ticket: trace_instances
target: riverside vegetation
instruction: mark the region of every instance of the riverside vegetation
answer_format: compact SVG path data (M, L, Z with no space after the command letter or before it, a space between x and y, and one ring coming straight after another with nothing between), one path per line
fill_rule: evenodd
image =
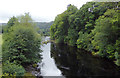
M53 42L54 41L57 43L62 43L67 44L73 46L77 46L77 48L84 49L90 52L94 55L107 58L115 62L116 65L120 66L120 21L119 23L120 17L119 19L120 13L119 9L120 3L118 2L106 2L108 3L103 2L97 3L99 2L88 2L79 9L78 9L73 5L68 5L67 10L57 16L54 21L50 29L50 36L52 40L44 42L43 43ZM40 62L42 58L41 57L40 53L42 52L40 48L41 42L41 35L40 30L38 29L29 14L30 13L25 13L25 15L22 15L17 17L13 17L8 21L7 25L3 27L2 34L2 61L2 72L3 72L2 76L5 77L16 77L25 76L29 74L30 73L26 73L25 66L32 65L34 66L32 67L36 67L36 63ZM46 35L49 35L49 30L45 30L41 31L43 33ZM72 51L72 54L74 54L74 51ZM80 56L79 52L77 55ZM43 32L46 31L46 33ZM52 52L54 51L53 49Z
M68 5L67 10L60 14L56 16L56 17L53 24L50 29L50 35L51 39L55 40L55 42L60 43L64 43L72 46L76 46L79 48L84 49L90 52L94 55L102 57L107 58L115 62L116 65L120 66L120 17L120 12L119 10L120 2L89 2L85 4L79 9L77 9L77 7L73 5Z
M41 42L41 37L39 33L38 35L38 30L34 23L33 22L32 18L30 17L29 13L25 13L25 15L23 15L16 17L13 16L8 22L6 26L3 27L3 31L2 31L3 33L2 38L3 36L2 41L3 41L2 46L2 67L3 77L9 77L7 76L11 77L12 76L17 77L24 76L25 72L26 74L25 66L32 65L37 63L41 61L41 57L40 53L42 52L40 48Z

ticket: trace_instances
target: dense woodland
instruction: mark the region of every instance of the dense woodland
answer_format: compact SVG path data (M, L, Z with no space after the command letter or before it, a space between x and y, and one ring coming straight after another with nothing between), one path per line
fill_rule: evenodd
M50 27L53 23L53 21L49 22L35 22L37 27L41 30L37 31L41 34L43 34L45 36L50 36Z
M119 67L120 65L120 21L119 15L120 16L119 6L120 8L120 2L89 2L85 4L79 9L77 9L77 7L71 4L67 6L67 10L60 14L56 16L55 20L53 24L50 29L50 33L51 39L55 40L56 43L64 43L72 46L76 46L81 49L84 49L90 52L94 55L107 58L114 61Z
M45 36L50 36L50 27L53 23L53 21L49 22L34 22L34 23L38 29L38 33ZM0 32L1 34L4 28L7 24L8 23L0 23L1 24L0 28Z

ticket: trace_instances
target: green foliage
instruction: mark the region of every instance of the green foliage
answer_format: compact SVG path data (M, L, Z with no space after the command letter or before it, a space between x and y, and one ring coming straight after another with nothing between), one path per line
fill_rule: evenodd
M12 26L19 21L18 20L17 18L13 16L14 17L10 18L7 24L10 28Z
M68 37L69 41L68 39L69 42L68 43L72 46L73 46L77 43L76 42L78 36L77 32L78 33L75 29L68 29Z
M91 39L92 35L87 33L79 32L79 37L76 43L78 48L84 49L92 52L93 50L92 51L93 47L91 44Z
M85 34L84 36L83 32L79 32L79 39L77 40L77 44L78 46L76 47L81 48L85 48L86 47L85 42Z
M116 39L115 49L116 48L115 56L116 62L117 65L120 66L120 37L117 41Z
M49 22L35 22L37 27L39 28L38 34L39 32L41 35L41 33L45 36L50 36L50 28L53 23L53 21Z
M31 65L35 68L37 67L37 64L35 64Z
M92 43L94 47L98 46L100 47L95 49L98 49L100 54L103 56L108 56L108 54L112 54L111 55L109 58L115 57L113 56L114 54L114 50L115 52L114 47L112 47L115 43L119 36L118 32L119 33L118 29L119 31L118 22L117 18L118 20L117 13L115 10L111 9L109 10L107 10L102 17L101 15L97 21L96 19L96 25L93 31L91 32L94 34L93 38L95 39L91 41L93 42Z
M8 23L2 26L1 32L4 33L8 33L9 32L9 28L10 28L16 24L18 24L18 19L17 18L13 16L13 17L9 19Z
M99 16L103 15L108 8L113 8L114 6L115 5L108 7L108 6L112 4L111 3L107 3L107 5L104 2L102 3L88 2L88 3L84 5L78 10L75 6L70 4L69 6L68 4L67 10L63 12L64 13L58 15L55 20L53 25L52 25L50 29L51 33L50 32L51 36L51 39L55 39L58 42L66 43L70 45L75 46L78 38L79 37L78 33L81 31L86 32L89 34L90 33L93 28L94 30L95 20L98 19ZM91 9L91 11L88 11L88 9Z
M116 44L115 45L117 53L118 51L120 55L120 37L117 41L116 39Z
M16 21L12 19L16 17L14 17L10 19L7 25L4 29L7 31L3 33L3 36L2 53L3 69L4 73L12 74L16 73L16 74L16 76L21 75L23 75L25 71L24 70L22 67L23 66L39 62L41 61L41 57L40 53L41 51L40 47L41 43L41 37L38 33L34 23L33 23L32 19L29 15L29 13L25 13L25 15L23 15L17 18L18 20L14 24L10 22L12 21L10 20ZM10 61L8 62L5 61ZM21 66L18 65L23 65ZM17 73L15 72L19 72Z
M120 66L120 54L117 53L119 52L115 52L115 56L116 62L115 60L116 65Z
M25 71L23 67L19 65L14 64L16 63L11 63L8 61L4 62L3 65L2 70L3 74L8 73L9 73L9 77L10 75L14 75L15 73L15 76L23 76L25 72Z
M115 46L113 45L109 45L111 44L107 45L106 53L107 52L108 53L107 57L110 59L114 59L115 58L114 54L115 56Z
M32 78L36 78L36 76L33 76L31 73L27 72L27 74L26 72L22 78L29 78L27 77Z
M67 10L57 16L53 24L50 29L51 33L50 34L51 38L59 43L66 43L72 46L76 46L76 44L78 48L81 48L91 52L95 55L103 57L106 57L110 59L115 60L115 57L119 56L120 53L119 48L120 48L119 45L120 32L120 25L119 21L120 14L118 8L116 7L120 5L120 4L116 2L106 2L108 3L102 2L88 2L79 9L78 9L73 5L69 5L67 8ZM116 59L118 64L119 60L119 59ZM118 55L116 54L115 53L115 52L119 54Z
M20 24L22 25L31 26L35 26L35 22L34 24L33 21L29 13L30 12L26 13L23 15L17 17Z
M64 36L68 33L66 32L67 30L68 25L66 24L67 20L65 19L67 19L67 15L63 13L63 14L58 15L55 20L56 20L53 25L52 25L50 30L51 32L51 38L56 40L56 42L61 43L65 42L64 41ZM54 28L57 28L55 31Z
M12 61L16 60L17 62L21 64L22 63L27 63L25 62L31 63L31 62L35 63L33 62L38 62L39 58L37 58L41 56L39 55L40 49L39 50L40 45L40 41L41 43L40 37L35 31L32 27L28 27L20 25L16 26L15 26L8 30L12 31L9 33L3 34L3 36L4 42L2 48L3 46L3 61L9 60Z
M1 75L0 76L2 78L16 78L16 74L13 74L5 73Z
M57 43L71 43L69 44L75 43L73 42L75 41L70 39L73 39L68 36L73 36L71 32L72 31L74 31L75 34L76 30L72 30L68 28L73 26L70 26L70 24L73 20L70 18L74 17L75 12L76 14L77 8L73 5L69 5L67 8L67 10L61 14L60 14L56 17L53 25L51 26L50 31L51 39L55 39ZM71 40L72 41L67 41L70 40Z

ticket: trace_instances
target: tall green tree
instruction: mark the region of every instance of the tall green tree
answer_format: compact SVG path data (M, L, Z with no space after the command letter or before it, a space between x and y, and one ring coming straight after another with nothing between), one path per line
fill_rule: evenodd
M10 18L7 24L9 27L15 25L18 21L18 19L14 16L11 18Z
M107 53L107 49L111 47L109 45L113 46L113 43L114 45L117 39L118 39L120 35L118 34L120 34L119 30L118 21L118 15L117 11L113 9L110 9L106 11L103 16L100 16L98 20L97 19L95 29L91 32L95 35L93 36L94 40L92 42L94 47L96 47L94 48L100 51L98 52L102 55L100 56L106 56L108 54L112 55L110 54L114 53L114 49L113 51L112 49L113 52L109 53L108 51ZM106 47L109 46L108 48Z
M76 46L76 44L78 48L81 48L91 52L96 55L97 54L100 56L109 58L110 59L116 59L114 58L119 56L119 51L117 47L120 47L118 46L119 44L120 32L120 27L119 18L120 14L119 9L120 3L116 2L95 2L89 2L85 4L79 9L78 10L75 6L71 5L68 6L66 11L65 11L61 14L57 16L54 22L54 23L51 27L51 38L55 40L58 40L58 42L66 43L72 46ZM119 61L117 58L117 62Z
M67 10L61 14L60 14L56 17L53 26L52 24L50 31L51 29L51 38L54 39L59 43L69 43L68 39L69 41L68 28L70 27L70 23L69 20L70 16L71 16L76 13L77 9L76 7L70 4L69 6L68 4ZM69 35L71 31L72 30L70 30Z
M2 46L3 58L3 62L7 61L8 59L11 62L15 61L19 64L24 65L27 63L27 64L36 63L39 61L40 61L40 58L41 54L40 56L41 49L40 51L41 38L39 34L38 34L36 29L34 25L33 23L32 25L31 17L27 14L24 15L20 18L22 18L21 21L17 21L20 23L16 23L11 27L9 28L9 32L7 33L3 33L3 42L4 42ZM28 21L25 21L26 20Z
M7 24L8 25L2 26L2 33L6 33L7 32L8 33L10 28L16 24L18 24L18 18L17 18L14 16L10 18Z

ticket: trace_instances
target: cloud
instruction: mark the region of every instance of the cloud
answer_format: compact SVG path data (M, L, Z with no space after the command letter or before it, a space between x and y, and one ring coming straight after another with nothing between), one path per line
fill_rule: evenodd
M17 16L23 14L27 12L30 12L31 15L35 21L53 21L55 17L56 16L61 13L67 9L67 5L70 4L72 4L78 7L79 8L88 1L93 1L91 0L1 0L0 3L1 3L0 6L0 22L4 22L3 21L7 22L9 18L13 16Z

